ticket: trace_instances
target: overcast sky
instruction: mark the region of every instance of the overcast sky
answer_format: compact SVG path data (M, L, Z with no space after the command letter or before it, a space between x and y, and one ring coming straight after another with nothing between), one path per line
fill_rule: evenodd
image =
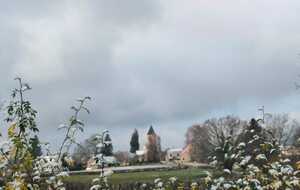
M76 98L89 95L93 99L88 106L91 111L90 115L81 115L86 124L86 132L78 137L82 140L92 134L107 128L111 131L116 150L127 150L129 146L129 139L134 128L138 128L142 139L148 127L154 124L154 129L161 135L163 147L182 147L184 142L184 133L189 126L210 117L234 114L246 119L257 116L258 106L265 105L267 112L278 113L287 112L298 118L300 109L299 92L295 90L294 82L299 80L300 68L300 0L294 0L177 0L168 1L164 0L96 0L84 1L58 0L40 1L1 1L0 12L0 100L5 101L16 83L13 78L20 76L34 88L27 96L33 101L33 106L40 112L38 121L43 141L50 141L54 147L61 141L61 133L56 130L57 126L65 121L71 113L69 109Z

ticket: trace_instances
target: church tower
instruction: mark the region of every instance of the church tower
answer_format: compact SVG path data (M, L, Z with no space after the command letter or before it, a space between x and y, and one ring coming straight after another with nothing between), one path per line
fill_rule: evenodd
M160 138L155 132L152 125L150 127L147 133L147 142L145 146L145 160L148 162L158 162L160 161L161 147L160 142Z
M152 124L149 129L147 134L148 136L151 135L156 135L154 130L152 126Z

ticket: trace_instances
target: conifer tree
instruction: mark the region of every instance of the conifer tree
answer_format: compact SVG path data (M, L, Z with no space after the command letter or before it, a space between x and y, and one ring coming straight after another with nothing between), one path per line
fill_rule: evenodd
M105 138L104 139L105 145L103 153L105 156L112 156L113 154L113 147L111 138L109 134L106 134Z
M139 151L139 145L140 147L139 142L139 135L137 129L135 129L131 137L130 144L130 152L133 153L135 153L138 149Z

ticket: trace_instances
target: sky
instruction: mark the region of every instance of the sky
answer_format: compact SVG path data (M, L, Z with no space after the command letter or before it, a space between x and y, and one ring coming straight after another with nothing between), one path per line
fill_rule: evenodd
M176 148L184 146L184 135L188 127L209 118L230 115L237 115L244 119L258 117L258 108L264 104L267 113L289 113L296 118L300 118L300 91L296 90L294 83L299 81L300 67L300 0L228 0L224 1L212 0L133 0L129 1L117 0L99 0L81 1L77 0L21 1L2 1L0 8L0 100L7 103L11 90L18 84L13 79L17 76L22 77L25 82L29 83L32 89L26 96L39 112L37 120L42 141L49 141L55 149L62 140L63 131L58 131L57 127L66 121L72 113L70 108L78 97L91 96L92 100L88 104L91 114L83 114L79 117L85 122L85 132L78 136L79 141L105 129L109 129L116 150L128 150L130 137L135 127L140 131L140 141L144 141L145 133L151 124L161 137L163 147ZM5 130L5 123L0 123Z

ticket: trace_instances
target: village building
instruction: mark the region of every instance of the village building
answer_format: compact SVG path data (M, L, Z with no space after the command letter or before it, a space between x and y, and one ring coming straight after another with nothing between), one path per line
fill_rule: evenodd
M178 149L168 149L166 153L166 157L165 160L167 161L171 161L180 160L181 156L180 158L182 150L181 148L176 148Z
M160 142L160 138L155 132L152 126L150 126L146 136L146 143L143 149L141 150L136 151L136 154L140 162L159 162L160 160L161 149Z
M103 157L104 163L105 165L103 166L108 167L115 166L119 165L119 163L115 157L113 156L105 156ZM101 167L102 166L98 163L97 163L95 158L92 158L88 160L86 170L90 171L91 170L100 169Z
M180 155L180 160L183 162L190 162L192 161L191 157L192 149L192 145L190 144L188 144L182 151Z
M137 157L139 162L145 162L145 150L138 150L136 151L136 155Z
M162 160L171 161L191 162L192 158L191 157L192 150L192 146L193 145L189 144L182 149L183 148L175 148L166 150L166 151L165 155L161 155L160 137L156 134L152 126L150 126L146 136L146 141L145 145L142 150L137 150L136 152L137 160L140 162L158 162Z

